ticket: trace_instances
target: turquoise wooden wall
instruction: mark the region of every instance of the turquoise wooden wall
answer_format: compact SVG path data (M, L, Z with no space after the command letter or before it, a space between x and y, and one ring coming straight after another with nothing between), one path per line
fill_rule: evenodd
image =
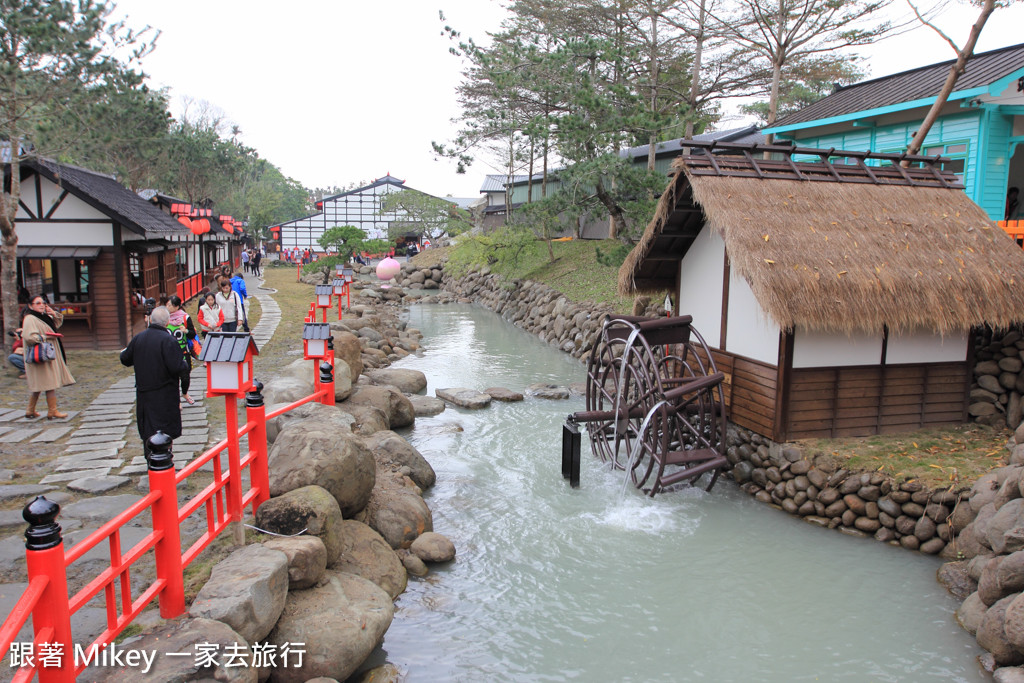
M989 109L982 108L969 110L940 118L930 131L922 148L956 145L967 145L964 154L944 154L953 158L965 159L964 179L965 189L969 197L987 211L992 220L1001 220L1003 215L1009 167L1010 139L1012 132L1012 118ZM789 134L780 134L778 138L793 139L800 146L883 152L900 152L906 149L921 121L903 123L877 126L868 126L837 134L793 137Z

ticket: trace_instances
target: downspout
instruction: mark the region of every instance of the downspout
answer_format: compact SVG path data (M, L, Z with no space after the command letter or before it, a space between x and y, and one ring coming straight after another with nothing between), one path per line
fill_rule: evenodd
M113 222L112 227L113 236L115 281L116 285L118 319L122 322L118 327L119 342L124 348L129 343L129 337L125 326L132 327L132 320L127 308L127 294L125 286L127 275L125 268L121 225L117 222Z

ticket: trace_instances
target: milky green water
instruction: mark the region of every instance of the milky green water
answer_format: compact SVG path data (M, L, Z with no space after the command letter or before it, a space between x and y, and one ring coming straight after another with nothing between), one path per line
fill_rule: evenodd
M411 681L990 681L975 663L980 648L952 617L957 604L935 580L938 559L821 529L753 501L723 477L711 493L691 489L660 494L653 500L622 486L621 474L603 469L584 442L581 488L572 491L560 476L560 428L566 414L583 409L582 398L556 402L529 398L521 403L496 403L481 412L450 408L435 418L420 418L406 435L437 470L437 485L426 495L436 530L452 539L457 548L457 560L422 579L411 578L379 655L402 669ZM430 396L436 388L501 386L520 391L533 382L567 383L584 380L584 366L483 309L466 306L414 306L408 324L424 331L425 354L396 364L425 372Z

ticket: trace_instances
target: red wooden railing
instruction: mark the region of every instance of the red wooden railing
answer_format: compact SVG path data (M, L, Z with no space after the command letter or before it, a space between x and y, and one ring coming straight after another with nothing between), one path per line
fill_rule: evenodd
M1014 220L1007 221L1003 220L998 222L998 225L1006 232L1020 245L1024 248L1024 221Z
M177 282L176 288L176 292L183 302L187 302L192 298L197 295L202 288L203 273L197 273Z
M23 660L12 681L28 682L37 674L41 683L64 683L72 681L86 668L86 662L75 662L71 616L103 591L105 599L108 626L85 650L109 645L156 597L162 618L172 618L185 613L183 570L221 533L232 526L239 535L245 509L251 506L253 512L270 496L266 421L314 400L334 406L333 365L323 361L315 374L316 389L311 395L266 414L258 381L246 396L246 423L238 428L237 395L225 396L228 436L179 471L174 470L171 439L160 433L149 440L149 494L65 552L56 518L60 507L40 496L27 505L23 514L30 525L26 533L26 555L29 584L0 629L0 654L5 660L30 615L33 623L32 662ZM68 596L67 567L106 540L109 546L110 565L73 596ZM213 463L213 481L179 509L177 499L178 486L207 463ZM128 523L147 511L151 513L152 531L128 551L122 553L120 531ZM131 566L153 550L157 577L133 600ZM202 507L206 512L207 529L185 552L181 551L180 524ZM249 451L241 457L239 439L248 434ZM242 472L249 468L250 487L243 491ZM220 454L228 450L228 472L223 471ZM18 643L19 659L25 652L27 643Z

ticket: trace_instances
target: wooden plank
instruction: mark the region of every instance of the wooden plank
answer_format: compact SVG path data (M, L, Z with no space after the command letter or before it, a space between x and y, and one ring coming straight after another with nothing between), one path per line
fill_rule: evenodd
M834 411L830 408L822 409L808 409L797 411L791 409L791 422L795 422L805 420L832 420L834 417Z
M775 366L757 362L744 358L736 358L734 363L735 373L743 372L744 373L761 377L766 379L775 380L777 376L777 370Z
M752 390L761 390L774 396L776 384L774 380L765 380L759 377L746 375L736 371L732 375L732 384L746 387Z

